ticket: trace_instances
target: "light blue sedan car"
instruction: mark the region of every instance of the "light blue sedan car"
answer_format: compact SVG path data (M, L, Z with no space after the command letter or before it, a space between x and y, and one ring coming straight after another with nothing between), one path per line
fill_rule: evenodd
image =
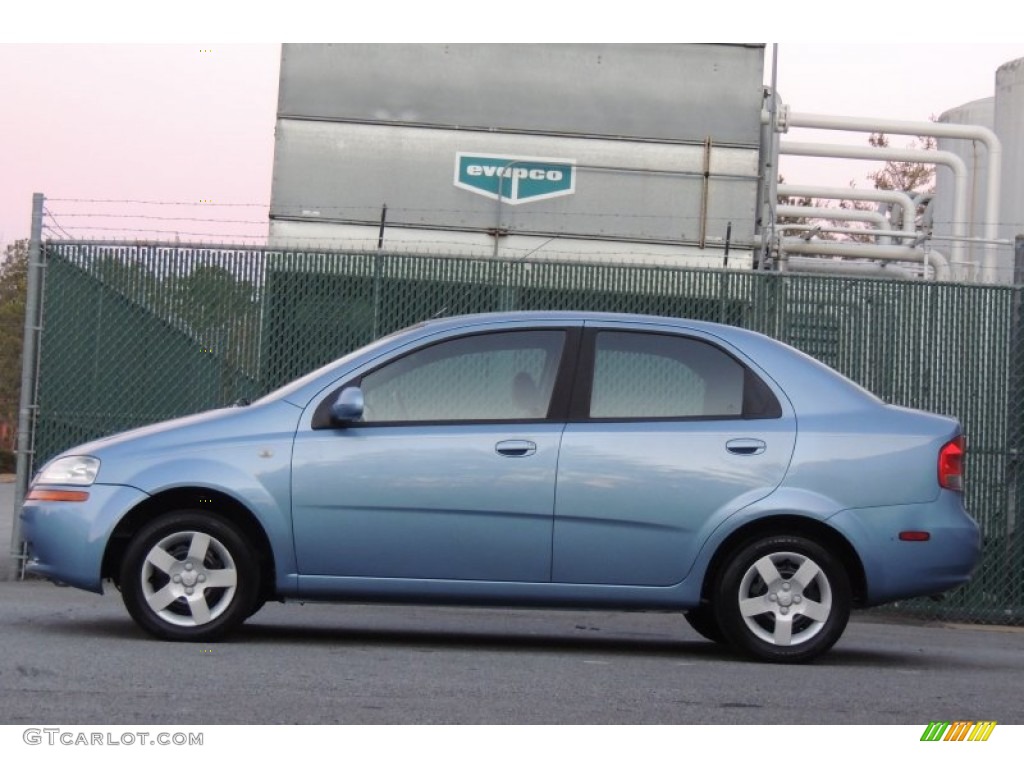
M889 406L827 367L784 344L739 328L678 319L608 314L538 312L465 316L428 321L379 340L252 403L162 423L79 446L50 461L35 477L22 513L31 573L95 592L112 579L134 620L151 634L167 640L210 641L235 628L268 600L318 600L683 612L697 632L756 660L806 662L832 647L845 629L851 608L946 591L967 581L980 553L979 528L963 507L962 430L953 418Z

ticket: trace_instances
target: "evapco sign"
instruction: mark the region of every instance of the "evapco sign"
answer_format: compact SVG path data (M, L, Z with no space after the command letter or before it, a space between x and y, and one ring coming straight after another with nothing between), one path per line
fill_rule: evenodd
M575 160L484 154L456 152L454 186L514 205L573 194L575 190Z

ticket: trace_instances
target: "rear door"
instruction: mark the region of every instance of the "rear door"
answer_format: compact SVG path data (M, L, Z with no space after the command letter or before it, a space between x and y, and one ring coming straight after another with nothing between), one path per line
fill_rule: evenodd
M728 515L769 494L783 480L795 443L795 420L789 406L746 361L712 337L619 326L588 328L585 334L570 421L563 436L558 469L553 550L554 582L638 585L671 585L685 579L705 537Z

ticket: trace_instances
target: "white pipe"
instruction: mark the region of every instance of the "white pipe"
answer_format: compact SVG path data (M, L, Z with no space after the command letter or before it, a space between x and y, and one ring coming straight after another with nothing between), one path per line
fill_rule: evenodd
M969 259L965 261L957 261L949 259L950 266L956 270L955 274L951 279L967 281L977 281L977 273L980 267L977 263ZM939 258L945 258L941 252L929 247L927 250L932 259Z
M817 198L862 200L894 203L899 205L903 208L904 214L902 218L901 231L906 232L915 232L914 222L916 209L909 195L902 192L886 190L860 190L853 188L841 188L780 184L777 191L781 195Z
M891 231L891 226L889 221L884 215L877 211L866 211L855 209L834 208L788 205L779 205L777 209L779 217L826 219L849 221L862 221L875 224L878 229Z
M779 149L782 153L792 155L892 161L907 161L948 166L954 175L954 220L952 224L952 234L957 237L967 236L967 190L968 174L966 165L960 157L952 152L939 150L903 149L884 147L864 147L796 142L782 142ZM962 254L955 251L963 249L963 245L958 243L954 247L953 259L962 262ZM915 211L914 219L916 219L916 206L919 201L919 195L914 195Z
M1005 239L988 240L983 238L967 237L961 239L966 243L987 244L1001 246L1015 246L1015 240ZM932 235L929 239L940 241L952 241L955 239L951 236Z
M909 148L874 147L864 147L852 145L826 144L803 142L780 142L780 151L785 154L809 156L875 160L891 160L902 161L907 160L916 162L947 165L953 169L955 174L959 168L960 178L967 179L967 166L960 157L952 152L941 150L929 150ZM923 196L919 192L915 197Z
M893 261L919 262L927 266L930 262L934 268L936 280L947 280L949 276L949 265L945 257L935 251L927 252L918 248L907 246L884 246L824 241L806 242L799 238L786 238L781 245L781 249L790 254L811 255L835 255L851 258L874 259Z
M994 240L998 238L998 227L1001 183L1002 157L1002 144L994 132L984 126L920 121L908 121L789 112L785 107L776 117L777 129L784 132L791 126L832 130L846 130L973 140L981 141L986 147L988 164L987 176L985 226L985 239ZM996 278L996 250L987 246L984 253L982 279L986 282L994 282Z
M877 229L887 233L892 231L891 225L888 218L879 211L867 211L854 208L834 208L807 206L777 205L778 217L822 219L849 221L861 221L876 225ZM888 237L879 237L877 242L881 244L892 244L892 239ZM865 234L878 234L869 230L865 230Z
M921 216L921 227L928 232L929 238L932 237L933 221L933 214L935 198L933 193L929 192L924 192L914 195L912 199L917 207L925 206ZM971 205L973 211L973 202Z
M843 234L866 236L880 239L886 232L886 241L894 237L906 239L919 237L916 233L899 232L895 233L890 230L868 229L853 227L845 227L811 224L789 224L784 223L776 225L778 230L809 231L816 231Z
M902 279L910 279L914 276L904 268L885 263L841 261L812 257L794 256L789 259L790 271L798 273L827 273L860 276L896 277Z

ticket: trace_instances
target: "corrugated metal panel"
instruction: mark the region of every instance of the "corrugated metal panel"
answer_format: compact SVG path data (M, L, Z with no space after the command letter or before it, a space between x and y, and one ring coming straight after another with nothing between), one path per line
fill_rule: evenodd
M759 141L764 45L625 44L353 44L319 45L291 44L283 46L279 96L279 115L375 122L396 122L561 133L701 141L710 135L716 142L756 146Z
M271 222L269 238L274 247L289 249L342 249L348 251L379 251L384 253L432 255L443 253L452 256L482 258L496 257L509 259L524 258L540 261L579 262L609 262L671 267L748 269L752 267L753 253L732 243L728 255L720 241L711 242L703 249L693 245L631 242L543 236L503 235L495 239L493 235L479 232L434 231L421 229L388 227L381 233L379 225L351 225L312 221L275 220Z
M698 242L702 231L712 239L724 240L727 223L733 221L733 242L740 245L753 241L757 183L757 150L714 146L710 152L709 175L705 191L704 167L705 149L701 146L514 134L501 134L396 126L310 122L281 119L277 131L271 216L375 226L386 203L388 225L466 231L489 231L499 228L513 233L604 238L640 242ZM575 163L576 177L573 193L512 206L455 186L456 156L460 152L498 155L561 158Z

